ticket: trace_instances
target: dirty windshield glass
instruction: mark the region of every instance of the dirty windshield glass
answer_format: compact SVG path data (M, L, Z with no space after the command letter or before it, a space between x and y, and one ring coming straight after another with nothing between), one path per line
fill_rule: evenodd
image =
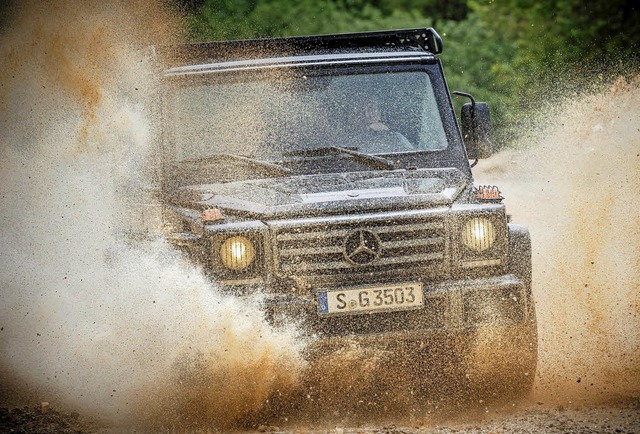
M316 148L338 146L370 154L441 150L447 147L446 136L429 77L425 72L398 72L390 73L325 76L300 75L283 79L272 79L233 81L219 79L178 88L172 103L175 114L174 139L177 161L197 159L223 153L241 155L268 160L281 160L285 156Z

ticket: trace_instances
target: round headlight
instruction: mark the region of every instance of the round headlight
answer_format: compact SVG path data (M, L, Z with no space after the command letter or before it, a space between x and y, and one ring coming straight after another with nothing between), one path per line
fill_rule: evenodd
M220 249L220 256L224 266L231 270L238 271L244 270L252 264L255 258L256 251L252 242L247 238L240 236L235 236L225 240Z
M483 217L477 217L468 221L463 228L462 239L465 245L469 248L475 251L480 252L486 251L488 249L492 246L496 238L494 227L490 220Z

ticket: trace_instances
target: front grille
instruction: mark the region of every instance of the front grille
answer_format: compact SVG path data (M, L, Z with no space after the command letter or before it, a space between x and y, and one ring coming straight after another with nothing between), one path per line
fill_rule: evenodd
M327 222L286 226L275 228L277 268L278 274L283 277L294 276L309 280L325 278L331 276L365 276L386 275L398 273L430 270L432 272L443 268L446 246L446 233L443 217L432 217L417 219L363 219L337 223ZM365 232L366 243L372 242L377 248L376 255L353 255L351 260L346 257L345 250L354 248L359 232Z

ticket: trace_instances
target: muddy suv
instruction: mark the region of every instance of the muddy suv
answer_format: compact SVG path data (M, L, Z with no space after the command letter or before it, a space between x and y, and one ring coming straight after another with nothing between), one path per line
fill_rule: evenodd
M425 360L437 349L447 352L473 384L488 388L495 377L515 392L529 389L536 367L536 322L531 289L531 255L528 229L510 222L497 188L475 187L469 161L488 156L490 124L487 105L472 100L462 106L459 128L439 58L443 41L433 29L409 30L194 44L157 50L164 68L162 155L162 216L168 240L186 251L224 290L240 295L263 293L268 319L276 325L295 321L314 338L313 350L326 351L355 343L388 349L411 348L410 359Z

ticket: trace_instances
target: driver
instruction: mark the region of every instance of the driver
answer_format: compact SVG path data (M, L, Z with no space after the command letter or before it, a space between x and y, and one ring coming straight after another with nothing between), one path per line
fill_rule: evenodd
M362 125L367 125L367 128L374 131L390 131L390 128L385 124L381 120L382 116L380 106L377 100L372 99L363 102L362 107L362 118L363 120Z
M350 122L348 126L352 129L347 135L347 146L353 147L362 152L375 154L378 153L387 153L400 152L414 150L414 148L411 144L401 133L392 131L382 120L382 113L380 101L373 97L362 97L353 106L350 118Z

